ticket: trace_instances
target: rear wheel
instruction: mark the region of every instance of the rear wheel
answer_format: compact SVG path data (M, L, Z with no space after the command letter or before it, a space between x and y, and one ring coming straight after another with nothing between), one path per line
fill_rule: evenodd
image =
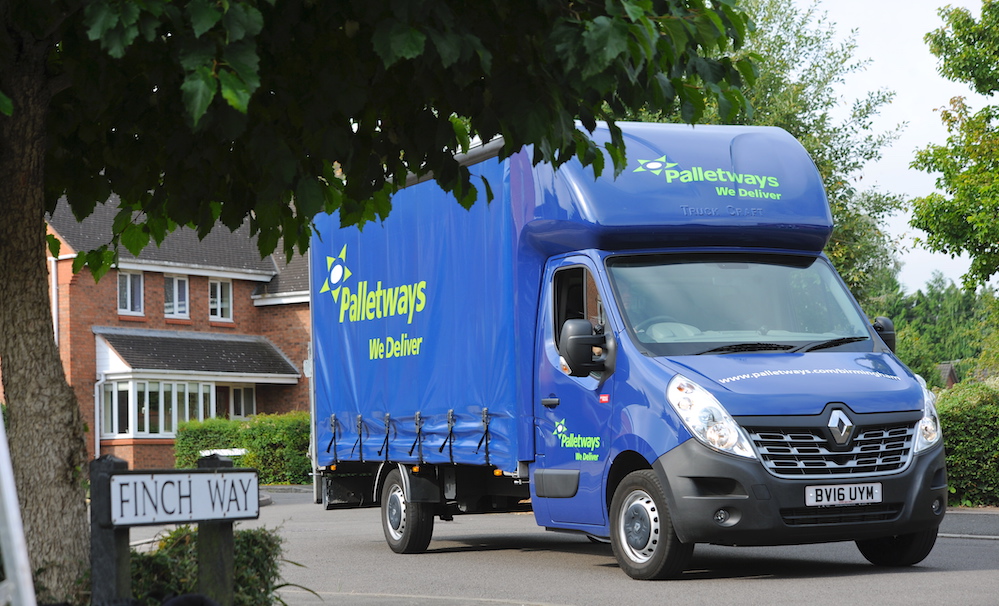
M662 579L674 577L682 573L692 554L693 544L682 544L676 535L667 506L664 491L654 470L640 470L627 475L615 491L611 506L611 542L614 554L620 566L630 577L641 580Z
M878 566L899 567L909 566L919 563L927 557L935 545L938 529L934 529L909 534L866 540L859 540L855 542L863 556L871 563Z
M420 553L425 551L429 544L433 533L434 519L431 503L411 503L406 495L401 473L397 468L388 473L382 492L381 507L383 531L388 544L395 553Z

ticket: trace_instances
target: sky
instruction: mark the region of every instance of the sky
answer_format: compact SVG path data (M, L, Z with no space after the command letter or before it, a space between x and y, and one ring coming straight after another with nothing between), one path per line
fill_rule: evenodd
M866 70L848 77L840 92L846 104L874 90L887 89L896 93L893 103L885 108L874 125L876 130L885 131L902 122L907 123L899 139L884 152L882 160L866 167L859 185L862 189L875 186L884 191L903 195L909 198L921 197L935 190L935 175L908 168L916 151L930 143L944 144L948 135L935 110L948 104L951 97L964 95L974 111L989 101L973 93L967 85L948 81L936 72L936 60L923 40L924 34L943 25L936 8L947 5L967 7L977 19L980 14L981 0L817 0L794 0L800 10L814 4L827 14L840 38L846 38L855 29L857 47L854 58L871 60ZM913 240L920 233L908 226L908 215L899 215L889 221L889 231L903 242L902 267L899 280L907 294L922 289L936 269L959 285L969 266L968 258L952 259L946 255L931 253L915 245Z

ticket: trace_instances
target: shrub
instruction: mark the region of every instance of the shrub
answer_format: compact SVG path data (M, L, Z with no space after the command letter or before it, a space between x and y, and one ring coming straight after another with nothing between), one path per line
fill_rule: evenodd
M309 412L293 412L282 415L257 414L243 429L242 444L247 450L247 454L242 460L242 465L259 469L261 484L301 484L308 483L311 466L308 456L309 436Z
M308 456L310 426L309 413L304 411L277 415L260 414L248 420L209 419L203 422L193 421L180 424L175 443L175 464L177 468L195 468L202 450L238 448L246 449L246 455L233 457L234 467L249 467L258 469L260 484L304 484L310 481L311 463Z
M196 467L200 452L204 450L234 448L242 447L241 432L241 425L245 422L218 418L214 418L203 421L190 421L179 424L174 449L176 468L191 468Z
M159 605L172 596L197 592L197 529L189 526L181 526L161 539L156 550L150 553L131 552L132 593L139 605ZM234 530L234 606L268 606L281 601L275 592L281 587L279 569L282 553L281 539L274 530L259 528Z
M937 403L947 454L948 480L954 503L964 506L999 505L999 384L990 381L982 383L962 383L941 393Z

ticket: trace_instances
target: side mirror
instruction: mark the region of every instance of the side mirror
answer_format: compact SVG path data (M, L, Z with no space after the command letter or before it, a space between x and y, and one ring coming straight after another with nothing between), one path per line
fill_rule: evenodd
M892 352L896 352L896 335L893 322L888 317L877 316L872 326Z
M580 377L587 376L592 372L604 371L605 367L603 356L599 359L594 360L593 347L606 348L606 337L601 334L594 334L594 328L588 320L582 319L571 319L565 321L562 327L559 342L559 350L570 370L570 375Z

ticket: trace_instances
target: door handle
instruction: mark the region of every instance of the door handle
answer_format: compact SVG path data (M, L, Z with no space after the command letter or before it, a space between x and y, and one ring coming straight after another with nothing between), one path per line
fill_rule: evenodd
M560 405L560 399L556 397L550 397L548 398L542 398L541 403L545 408L553 409Z

